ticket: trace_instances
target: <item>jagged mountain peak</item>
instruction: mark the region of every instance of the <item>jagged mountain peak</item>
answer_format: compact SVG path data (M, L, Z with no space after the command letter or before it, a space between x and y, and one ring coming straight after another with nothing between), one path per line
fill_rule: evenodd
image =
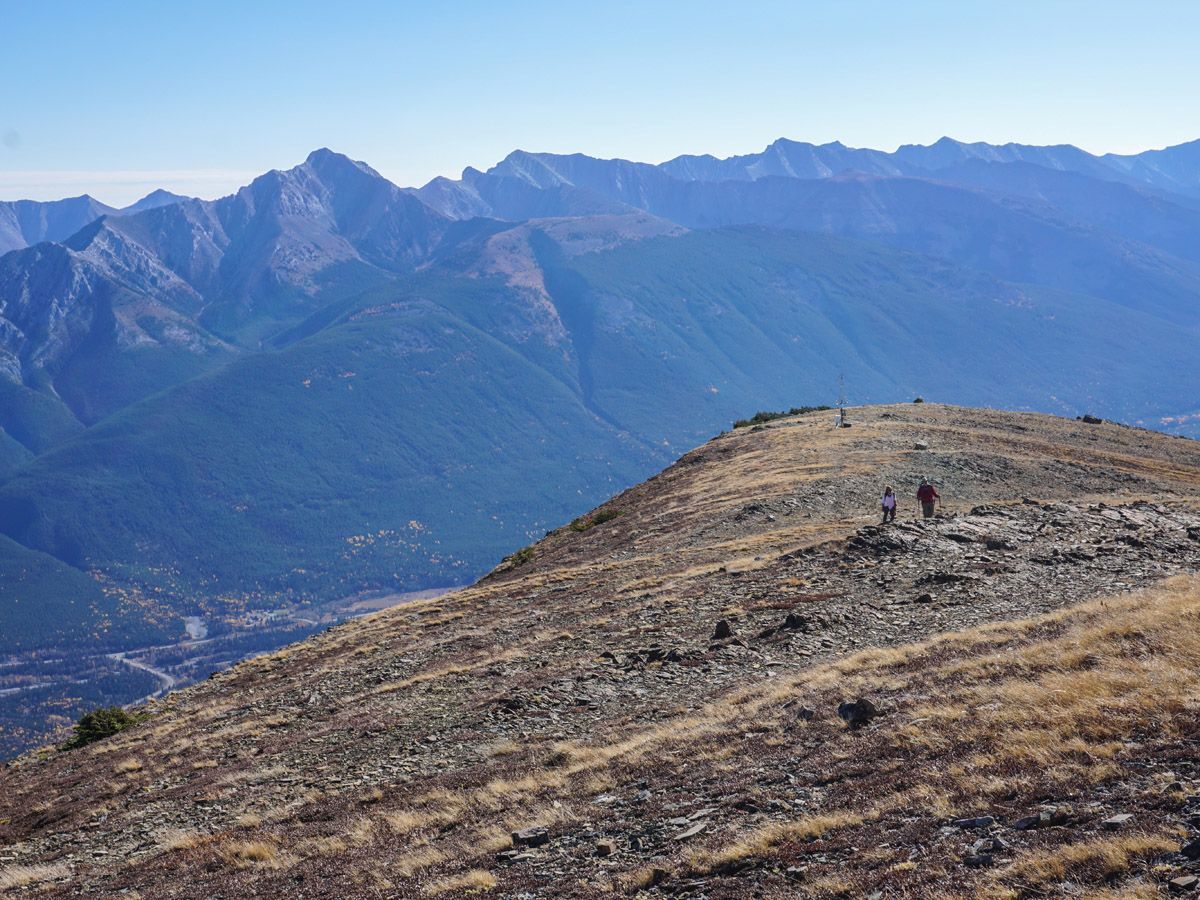
M385 187L399 192L399 188L367 164L326 148L320 148L311 152L303 162L286 169L272 169L257 177L232 196L252 196L260 199L275 195L281 191L299 191L305 194L318 195L335 192L346 187L356 188L368 182L380 187Z
M335 230L340 219L377 213L378 198L392 199L406 194L368 165L322 147L310 153L304 162L287 169L274 169L259 176L231 197L216 202L224 215L257 217L277 215L318 221Z
M350 174L356 172L368 175L382 180L386 180L380 173L364 162L355 160L344 154L322 147L311 152L306 159L304 165L309 167L316 171L332 176Z

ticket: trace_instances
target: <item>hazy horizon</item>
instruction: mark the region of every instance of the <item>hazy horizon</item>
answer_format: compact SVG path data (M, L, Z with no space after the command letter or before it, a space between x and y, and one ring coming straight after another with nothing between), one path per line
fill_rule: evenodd
M766 0L750 13L718 3L609 4L600 9L535 1L504 9L473 1L456 6L452 19L437 10L366 0L334 9L318 2L170 5L135 0L118 6L20 5L6 13L6 49L0 72L10 89L0 116L0 196L6 199L49 199L86 193L121 206L157 187L210 198L230 192L257 173L294 164L322 145L367 162L398 185L417 186L439 175L457 177L465 166L488 167L515 148L660 162L688 152L727 156L758 151L779 136L883 149L950 136L972 143L1072 144L1093 153L1132 153L1195 139L1197 62L1190 39L1200 28L1200 6L1144 2L1135 17L1119 2L1021 2L991 7L922 0L900 6L876 1L814 7Z
M266 172L275 169L288 169L303 162L307 154L301 158L259 170L222 171L214 170L189 172L173 170L137 172L133 171L80 171L0 172L0 202L24 200L51 201L87 195L105 204L119 208L130 205L156 190L164 190L190 197L211 200L232 194ZM420 187L437 177L459 179L461 171L437 173L418 183L406 184L388 172L374 165L371 159L344 152L331 142L322 146L372 166L384 177L401 187ZM705 149L685 151L663 159L635 159L631 157L604 157L642 163L660 164L681 156L709 154ZM1097 157L1107 154L1130 155L1165 148L1160 146L1146 147L1129 151L1098 150L1074 145ZM931 145L944 136L927 141L908 141L889 147L848 146L852 149L871 149L891 153L906 145ZM536 153L579 153L594 156L585 150L530 150L524 147L514 147L510 152L521 150ZM741 156L760 152L773 141L760 147L743 149L723 156ZM23 184L34 185L38 195L16 193ZM944 135L962 143L1023 143L1015 141L992 142L963 140L952 135ZM475 168L488 169L504 157L475 164ZM806 142L801 138L781 135L778 139Z

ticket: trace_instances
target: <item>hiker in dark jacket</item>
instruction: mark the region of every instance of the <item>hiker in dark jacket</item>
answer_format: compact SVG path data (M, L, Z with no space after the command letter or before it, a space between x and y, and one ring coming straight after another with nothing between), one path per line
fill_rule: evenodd
M933 517L935 513L935 504L940 498L940 496L932 484L926 479L922 479L921 484L917 492L917 498L921 505L923 517L927 519Z
M895 520L896 508L897 503L893 488L890 486L886 486L881 501L881 505L883 516L882 523L886 524L887 522Z

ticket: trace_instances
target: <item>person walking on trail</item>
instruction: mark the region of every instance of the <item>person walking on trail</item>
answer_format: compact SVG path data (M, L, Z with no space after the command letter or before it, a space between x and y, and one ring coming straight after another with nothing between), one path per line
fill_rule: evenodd
M882 523L885 524L890 521L894 522L896 513L896 498L892 486L886 486L881 500L881 504L883 516Z
M934 487L928 480L923 478L917 492L917 498L921 505L923 518L928 519L933 517L935 513L935 504L940 498L940 496Z

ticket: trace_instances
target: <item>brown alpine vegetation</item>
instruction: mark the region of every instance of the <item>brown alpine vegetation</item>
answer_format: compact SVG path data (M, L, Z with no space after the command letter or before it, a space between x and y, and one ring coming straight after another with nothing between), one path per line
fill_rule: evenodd
M145 708L146 718L114 736L74 750L30 752L0 771L0 893L17 896L246 897L930 897L1162 897L1195 892L1200 854L1200 443L1119 425L926 404L851 409L847 429L821 411L722 434L656 476L515 554L472 588L378 612L234 668ZM943 498L935 518L921 521L914 491L927 476ZM878 502L885 483L897 487L897 522L880 526Z

